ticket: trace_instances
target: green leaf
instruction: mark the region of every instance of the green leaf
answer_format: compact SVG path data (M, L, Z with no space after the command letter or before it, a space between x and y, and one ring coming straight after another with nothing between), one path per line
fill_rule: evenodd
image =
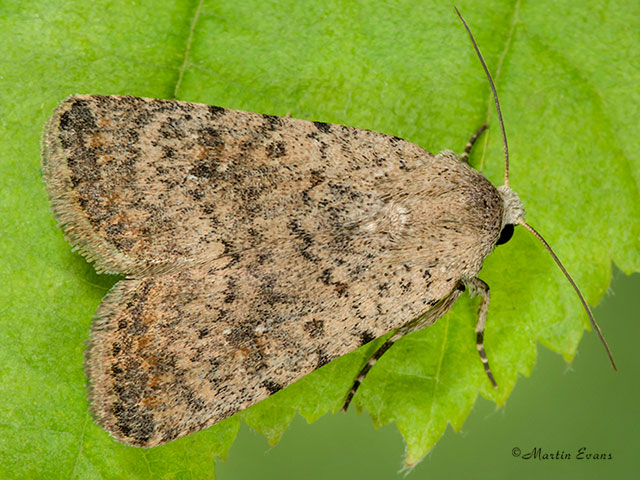
M94 424L88 414L82 366L84 345L92 315L116 277L100 276L66 244L50 213L39 168L39 139L42 126L57 103L71 93L126 94L196 101L252 111L345 124L401 136L432 151L450 148L460 152L472 132L488 118L492 127L470 160L497 185L503 182L502 146L488 85L465 32L448 2L288 1L275 2L141 1L54 2L5 0L0 7L0 175L1 278L0 313L0 477L5 478L213 478L214 457L225 457L239 426L238 415L205 431L147 451L120 445ZM591 303L596 304L608 288L612 260L626 273L640 270L640 137L636 134L640 104L640 5L632 0L582 2L579 8L569 1L506 2L494 0L479 6L468 0L457 4L473 31L497 82L510 141L512 187L523 197L529 220L548 239ZM459 430L479 394L503 405L520 374L530 374L538 341L571 361L588 321L573 291L541 245L525 231L518 231L513 240L490 255L480 276L493 288L485 345L500 388L494 392L484 375L473 341L477 299L462 298L451 312L434 326L403 339L378 362L355 398L355 407L368 412L377 426L394 421L407 442L407 464L418 462L440 438L448 423ZM357 371L376 345L370 345L335 361L242 414L244 421L276 443L297 411L310 422L338 408Z

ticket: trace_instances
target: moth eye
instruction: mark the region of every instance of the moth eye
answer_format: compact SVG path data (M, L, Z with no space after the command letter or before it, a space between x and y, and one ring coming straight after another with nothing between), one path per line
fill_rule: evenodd
M512 238L514 231L514 225L512 224L509 224L505 225L501 232L500 236L496 244L497 245L501 245L507 242Z

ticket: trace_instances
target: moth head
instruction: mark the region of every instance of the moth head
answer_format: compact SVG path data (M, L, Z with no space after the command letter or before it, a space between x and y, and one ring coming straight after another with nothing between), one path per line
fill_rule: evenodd
M521 225L536 237L543 245L552 257L574 289L589 317L591 324L598 335L607 353L614 370L617 370L612 354L590 309L579 288L550 246L538 232L524 220L524 211L520 197L509 187L509 155L507 138L497 93L492 77L470 29L458 10L454 7L468 34L487 77L493 96L503 140L505 159L505 166L504 185L498 188L504 202L502 230L496 245L504 244L512 237L515 224Z
M496 245L500 245L506 243L512 238L514 231L514 227L520 218L524 219L525 212L519 196L506 184L497 188L503 200L503 207L502 226L501 233Z

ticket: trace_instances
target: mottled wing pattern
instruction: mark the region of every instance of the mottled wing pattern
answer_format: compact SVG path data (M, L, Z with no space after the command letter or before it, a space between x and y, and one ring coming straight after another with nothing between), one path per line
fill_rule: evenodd
M501 231L501 197L488 181L449 152L435 156L406 141L382 134L343 126L261 115L192 103L125 97L72 96L59 106L44 132L43 169L54 211L71 243L102 271L122 273L130 277L118 283L100 306L87 353L87 372L91 385L91 404L100 424L118 439L140 447L158 445L213 424L262 399L322 365L417 317L449 292L460 279L475 277ZM452 218L452 206L461 212L462 218ZM461 248L469 255L456 255Z
M208 265L150 277L121 281L102 304L93 327L86 368L92 385L91 403L100 423L117 438L134 445L153 446L207 427L253 404L334 359L389 331L429 307L425 297L418 298L403 284L388 283L387 291L369 292L354 284L344 287L327 275L323 278L302 262L269 263L256 270L261 255L287 255L287 248L268 247L263 250L250 250L236 262L223 258ZM425 283L418 270L412 275L401 274L407 282Z
M349 211L336 216L359 218L365 198L353 198L364 194L354 190L353 180L371 188L377 180L403 167L413 168L425 152L414 145L389 136L352 128L230 110L198 104L131 97L72 96L60 105L46 128L44 140L44 171L54 208L70 241L102 271L135 274L162 271L189 260L214 257L289 236L295 228L288 213L294 210L301 219L337 198L352 200Z

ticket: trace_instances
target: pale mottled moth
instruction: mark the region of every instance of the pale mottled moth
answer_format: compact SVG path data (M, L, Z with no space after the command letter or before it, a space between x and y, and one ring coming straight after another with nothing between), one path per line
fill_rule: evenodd
M601 334L580 291L541 236L525 223L523 205L508 183L508 148L497 95L487 68L466 24L462 19L487 75L494 95L505 147L505 184L497 188L466 163L470 149L484 127L472 138L459 159L451 150L434 155L400 138L352 127L258 114L187 102L120 96L74 95L61 102L44 129L42 167L53 211L70 243L99 271L125 275L104 298L92 328L86 358L90 405L98 423L120 442L143 447L156 446L208 427L261 400L339 356L391 331L392 335L369 360L345 397L345 410L370 367L399 337L430 325L447 312L466 288L482 297L476 329L478 351L489 379L496 387L482 343L489 302L489 286L477 277L486 255L510 238L515 224L523 225L542 241L577 292L597 332Z

